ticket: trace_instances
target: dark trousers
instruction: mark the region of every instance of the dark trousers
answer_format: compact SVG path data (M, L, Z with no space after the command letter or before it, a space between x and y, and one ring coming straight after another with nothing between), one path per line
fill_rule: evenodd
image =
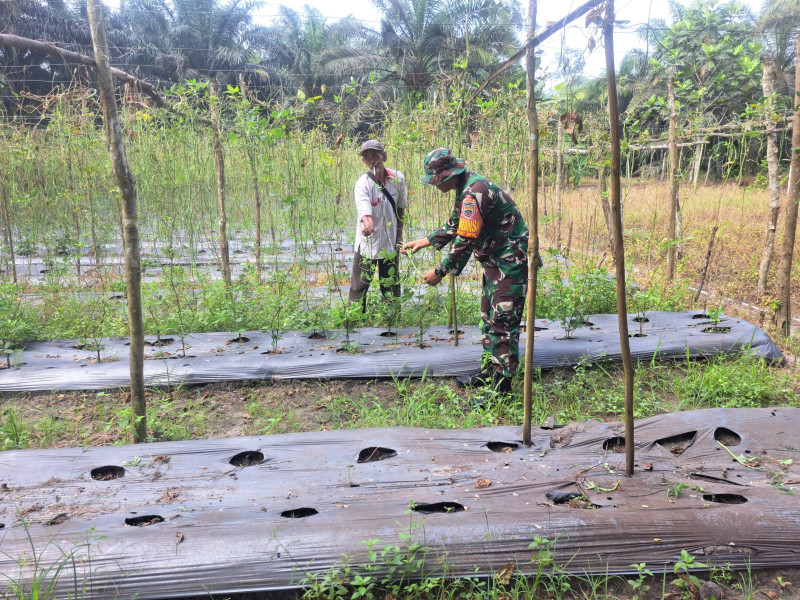
M399 281L399 253L395 252L394 257L385 259L372 259L364 258L357 250L354 255L349 294L349 301L354 302L361 301L366 309L366 296L377 266L381 293L385 298L389 295L396 297L401 296L401 289Z

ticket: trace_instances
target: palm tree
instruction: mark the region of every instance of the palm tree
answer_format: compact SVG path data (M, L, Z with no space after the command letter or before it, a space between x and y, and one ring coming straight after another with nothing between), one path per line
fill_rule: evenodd
M261 61L261 54L269 40L267 28L252 24L252 10L262 5L261 0L170 0L127 0L120 12L120 22L124 23L131 50L128 60L142 71L169 81L179 81L187 79L215 80L220 83L236 84L239 73L255 70Z
M91 49L91 38L85 16L85 11L64 1L20 0L15 2L0 2L0 33L9 34L31 39L49 41L65 49L85 54ZM9 91L17 92L26 91L38 95L47 95L55 86L69 84L73 79L73 70L75 66L64 62L50 59L36 51L0 46L0 92L6 109L13 109L20 100Z
M320 60L322 70L341 77L346 73L359 81L371 75L373 83L383 84L385 90L391 89L390 83L400 86L400 90L419 94L425 92L435 80L452 80L457 72L453 64L459 61L461 70L468 78L477 79L486 74L501 61L518 42L514 34L522 20L508 0L371 0L384 15L379 33L362 27L351 33L348 46L327 51Z
M776 92L789 96L794 88L793 71L795 56L795 41L800 33L800 0L764 0L758 17L758 30L761 34L765 49L775 59L776 83Z

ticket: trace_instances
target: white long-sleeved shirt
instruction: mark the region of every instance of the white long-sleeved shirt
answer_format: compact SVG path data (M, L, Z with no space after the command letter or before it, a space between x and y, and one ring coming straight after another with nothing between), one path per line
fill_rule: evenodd
M396 251L397 228L397 220L390 203L383 193L365 172L356 182L354 192L357 214L356 235L354 251L359 252L362 256L372 259L379 258L379 253L383 250L390 252ZM397 209L407 209L407 193L404 175L400 172L386 169L387 176L386 189L394 198ZM371 236L365 237L362 232L363 228L362 218L366 215L372 216L374 231Z

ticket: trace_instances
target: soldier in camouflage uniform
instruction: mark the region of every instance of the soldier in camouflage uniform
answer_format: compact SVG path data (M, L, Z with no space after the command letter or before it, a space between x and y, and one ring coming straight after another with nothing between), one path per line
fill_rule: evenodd
M400 251L413 253L431 245L440 250L448 243L453 242L451 251L441 264L425 274L425 283L436 286L447 273L459 276L472 253L483 269L481 313L484 351L492 360L478 374L458 379L462 385L477 385L492 384L499 393L511 392L511 379L519 364L519 328L526 296L528 268L527 252L528 242L528 229L518 208L508 193L487 178L467 170L463 159L456 159L449 148L438 148L425 157L423 183L436 186L443 194L456 189L453 212L446 224L428 236L405 244Z

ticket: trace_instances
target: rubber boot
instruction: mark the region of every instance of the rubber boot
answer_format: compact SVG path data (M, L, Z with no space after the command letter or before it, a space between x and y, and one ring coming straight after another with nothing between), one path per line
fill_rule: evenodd
M509 397L512 392L512 381L511 377L507 377L500 373L492 373L492 385L479 395L471 399L471 404L474 409L479 409L491 401L499 401Z
M491 384L493 383L493 374L491 369L485 366L481 371L469 375L456 377L457 386L462 388L471 387L479 387Z

